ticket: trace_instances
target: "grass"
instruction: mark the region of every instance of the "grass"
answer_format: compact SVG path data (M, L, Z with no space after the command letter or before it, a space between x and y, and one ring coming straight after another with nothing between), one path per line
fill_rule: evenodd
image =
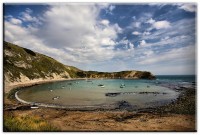
M6 113L8 114L4 114L4 119L3 128L4 132L23 132L44 131L48 132L51 131L59 131L59 129L58 128L53 126L48 122L38 117L34 116L30 116L26 115L27 116L15 116L11 113Z
M11 78L11 81L15 81L18 79L20 79L20 73L26 76L30 79L44 78L48 76L48 77L52 77L52 73L60 74L68 70L67 69L62 63L61 63L49 57L32 51L28 49L24 48L18 46L4 41L4 59L3 57L4 63L4 73L10 73ZM14 63L23 63L24 65L28 65L28 67L19 67ZM7 55L5 55L5 51L7 51L11 53L12 54L11 56ZM73 74L75 73L70 73Z

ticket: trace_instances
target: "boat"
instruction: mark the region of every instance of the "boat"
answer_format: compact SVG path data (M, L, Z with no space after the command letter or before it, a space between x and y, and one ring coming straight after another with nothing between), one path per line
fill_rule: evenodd
M124 88L125 86L125 84L121 84L120 87L120 88Z
M102 84L97 85L100 86L102 88L106 87Z
M54 90L49 90L52 92Z
M38 106L34 105L30 107L32 108L30 109L35 109L40 108Z
M60 96L55 96L57 97L53 97L52 100L56 100L60 98Z

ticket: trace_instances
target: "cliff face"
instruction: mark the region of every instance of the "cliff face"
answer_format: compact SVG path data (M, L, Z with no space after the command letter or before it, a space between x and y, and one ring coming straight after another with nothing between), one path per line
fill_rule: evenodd
M105 72L89 71L83 71L75 67L71 66L66 66L52 58L35 52L28 49L24 48L18 46L4 41L4 49L3 53L4 55L3 59L4 81L9 83L16 82L21 82L33 80L38 79L52 79L73 78L86 78L84 77L91 78L121 78L140 79L152 79L156 78L149 72L137 71L126 71L109 73Z

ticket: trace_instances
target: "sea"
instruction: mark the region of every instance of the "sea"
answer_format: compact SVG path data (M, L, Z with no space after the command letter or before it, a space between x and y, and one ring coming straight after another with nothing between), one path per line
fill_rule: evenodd
M136 80L130 79L93 79L73 80L69 80L57 82L53 82L34 86L30 87L22 88L17 93L19 98L25 101L33 103L37 103L41 104L50 105L69 107L79 107L85 108L89 107L100 108L102 107L118 109L135 109L152 108L164 105L174 101L178 98L184 88L196 89L196 75L158 75L155 80L150 80L140 79Z

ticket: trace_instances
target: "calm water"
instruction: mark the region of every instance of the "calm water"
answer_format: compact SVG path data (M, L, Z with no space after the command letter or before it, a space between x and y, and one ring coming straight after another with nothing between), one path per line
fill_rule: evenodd
M192 83L196 80L194 76L157 76L157 80L132 80L114 79L96 80L92 80L88 81L84 80L64 81L45 84L35 86L26 88L18 92L18 97L26 101L52 104L64 105L69 106L73 105L77 106L92 106L107 105L114 104L120 101L126 101L131 105L137 108L141 108L152 107L162 105L170 102L178 97L179 92L171 89L171 86L178 87L183 86L188 87L192 87ZM118 95L112 96L106 96L106 93L119 93ZM126 87L120 88L121 83ZM103 84L104 88L97 85ZM52 99L56 97L60 97L54 100Z

